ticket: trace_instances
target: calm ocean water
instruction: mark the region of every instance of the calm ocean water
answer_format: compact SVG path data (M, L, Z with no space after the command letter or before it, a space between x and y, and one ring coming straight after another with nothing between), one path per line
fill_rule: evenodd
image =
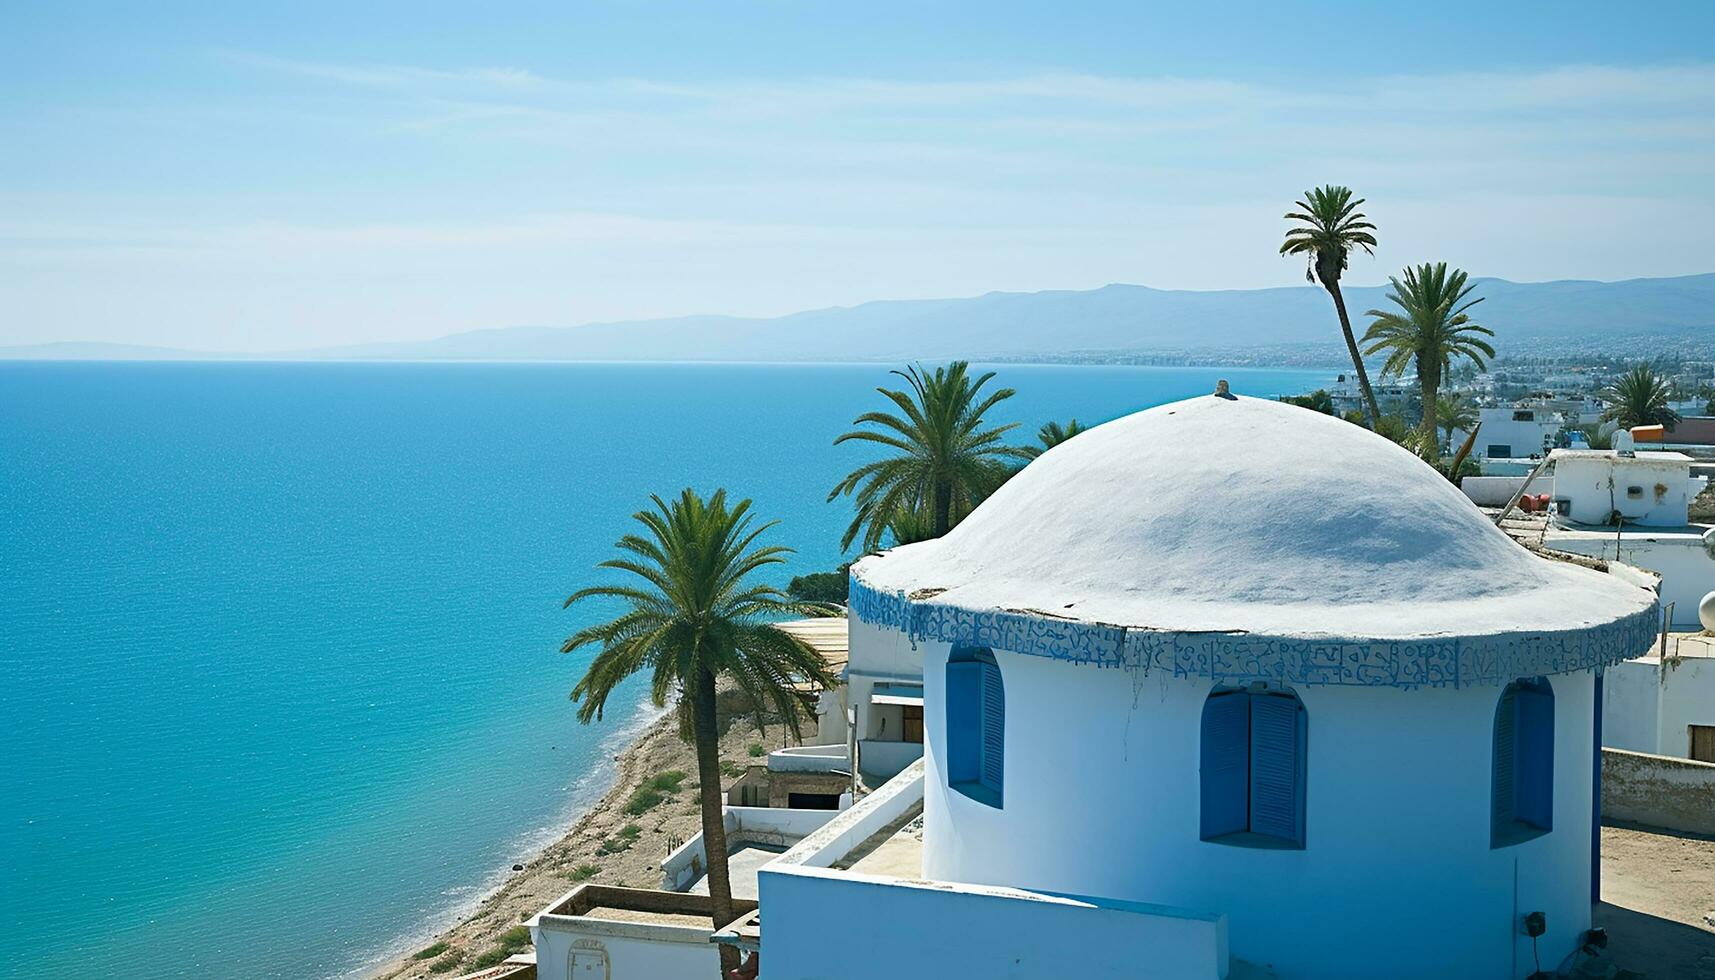
M824 502L828 487L865 455L830 443L888 378L882 366L179 364L0 364L0 976L332 978L360 968L454 914L606 787L608 761L642 712L613 711L604 725L580 727L566 698L586 659L558 655L557 642L580 623L559 601L585 583L649 493L726 486L781 522L774 539L799 549L785 575L834 566L849 504ZM1003 413L1030 434L1045 419L1099 420L1212 389L1217 376L1255 396L1304 391L1331 381L1332 371L1001 366L1000 381L1020 389ZM620 703L642 705L637 685Z

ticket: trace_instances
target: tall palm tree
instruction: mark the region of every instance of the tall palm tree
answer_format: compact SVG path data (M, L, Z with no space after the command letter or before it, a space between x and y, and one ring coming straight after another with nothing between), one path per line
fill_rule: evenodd
M1603 395L1611 403L1601 417L1603 421L1611 421L1626 429L1640 425L1674 425L1680 421L1680 416L1669 407L1671 385L1647 363L1639 363L1619 378Z
M1358 381L1363 402L1373 429L1380 414L1358 346L1340 288L1341 276L1348 266L1349 254L1354 247L1361 247L1372 256L1376 240L1373 234L1375 228L1357 208L1365 199L1353 200L1350 188L1330 184L1306 192L1303 200L1295 202L1298 210L1286 213L1287 220L1302 222L1288 231L1279 251L1281 255L1306 255L1306 281L1320 282L1332 298Z
M891 372L905 379L909 390L876 389L896 406L898 413L874 411L857 416L853 424L876 426L843 433L834 442L860 441L878 444L898 452L853 470L828 494L831 501L842 495L854 496L858 511L841 542L844 550L862 533L864 551L878 550L890 524L907 512L920 509L928 511L930 537L940 537L1010 474L1007 461L1030 459L1026 449L1003 445L999 440L1017 424L985 427L985 416L994 406L1015 394L1012 388L1000 388L983 395L981 390L994 376L991 371L972 380L965 361L955 361L930 373L916 365Z
M1466 272L1456 269L1449 271L1445 263L1426 264L1404 270L1404 278L1390 277L1391 289L1386 297L1398 307L1398 311L1368 310L1365 315L1375 318L1362 340L1370 345L1365 353L1390 352L1383 368L1384 374L1403 374L1408 367L1416 369L1423 407L1420 428L1426 446L1437 446L1437 398L1441 380L1455 359L1468 360L1482 368L1485 357L1495 357L1494 349L1477 335L1494 336L1492 331L1473 322L1468 311L1483 299L1470 297L1476 285L1468 283Z
M1438 396L1435 406L1435 414L1437 422L1450 448L1454 432L1460 430L1471 431L1479 417L1479 413L1475 404L1464 395L1457 392Z
M716 706L716 679L727 679L748 696L760 719L764 709L779 716L795 737L808 706L793 685L800 680L831 687L836 683L821 657L803 641L772 626L773 621L792 616L829 614L829 606L793 600L776 588L748 581L756 571L782 562L791 549L776 545L756 548L757 539L777 522L752 527L749 499L728 508L724 489L705 500L688 488L670 503L652 495L653 508L633 515L647 533L623 535L616 546L622 554L597 566L629 574L633 582L583 588L566 599L566 607L594 597L620 601L626 610L609 621L581 629L563 643L562 653L597 644L601 648L571 694L581 723L601 718L607 699L623 680L642 670L650 672L652 701L660 708L675 699L680 735L695 744L713 926L719 928L734 920L723 820ZM737 968L736 954L723 947L723 969Z
M1074 417L1063 426L1057 421L1049 421L1040 427L1037 437L1042 447L1025 446L1025 451L1033 458L1083 432L1086 428Z

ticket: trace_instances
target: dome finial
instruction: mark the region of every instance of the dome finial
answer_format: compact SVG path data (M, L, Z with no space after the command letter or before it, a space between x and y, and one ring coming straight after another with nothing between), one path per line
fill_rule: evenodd
M1218 379L1213 396L1228 400L1236 400L1236 396L1231 394L1228 381L1225 379Z

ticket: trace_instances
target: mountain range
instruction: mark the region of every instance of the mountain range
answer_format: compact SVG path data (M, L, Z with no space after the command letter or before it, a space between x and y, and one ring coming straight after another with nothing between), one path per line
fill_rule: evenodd
M1125 354L1203 357L1301 349L1334 364L1343 355L1331 303L1319 286L1190 292L1115 284L1085 291L995 292L971 298L879 301L768 318L704 315L555 327L520 326L475 330L423 341L359 345L264 354L231 354L126 345L66 343L0 348L0 358L165 359L728 361L888 361L958 357L999 360L1062 360ZM1643 354L1640 343L1668 340L1715 342L1715 274L1605 282L1581 280L1518 283L1492 277L1473 280L1484 301L1473 311L1476 321L1495 330L1502 353L1517 353L1521 344L1568 350ZM1386 286L1351 286L1344 293L1360 334L1366 321L1361 312L1386 305Z

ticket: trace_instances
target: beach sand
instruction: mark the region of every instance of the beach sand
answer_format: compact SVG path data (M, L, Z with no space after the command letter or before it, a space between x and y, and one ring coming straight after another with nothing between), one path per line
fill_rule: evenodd
M450 977L475 970L476 958L496 947L500 935L539 912L584 880L628 887L661 888L660 864L669 848L701 832L694 748L677 737L674 716L670 713L646 728L616 759L616 779L611 789L572 825L565 835L523 864L460 923L375 968L368 976L393 980ZM781 725L769 718L765 735L734 692L723 692L721 756L726 768L722 787L730 786L748 765L764 761L750 754L752 745L770 749L796 743ZM622 812L635 790L652 776L675 770L688 774L679 790L646 812L634 816ZM412 957L443 942L446 948L420 960ZM814 720L805 723L805 736L814 739ZM586 878L573 878L580 870L601 869ZM634 824L636 829L628 843L621 832Z

